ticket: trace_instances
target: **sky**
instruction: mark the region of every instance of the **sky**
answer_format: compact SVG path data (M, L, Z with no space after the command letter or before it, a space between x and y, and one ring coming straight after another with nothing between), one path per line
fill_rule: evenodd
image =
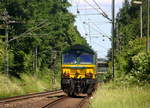
M101 11L98 8L100 7L108 16L110 19L112 16L111 14L112 0L67 0L73 5L69 8L69 11L75 15L76 15L76 20L75 25L77 26L79 33L80 31L81 36L85 38L92 48L97 52L98 58L106 58L108 50L111 48L111 39L110 41L111 33L111 24L109 20L105 18L101 15L100 14ZM124 1L125 0L115 0L115 14L117 14L120 8L121 8ZM93 2L95 1L99 6L99 7Z

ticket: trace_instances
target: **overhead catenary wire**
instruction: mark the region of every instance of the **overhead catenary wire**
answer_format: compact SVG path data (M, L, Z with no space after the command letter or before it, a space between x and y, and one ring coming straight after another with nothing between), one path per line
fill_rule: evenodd
M90 13L88 14L81 14L79 15L87 16L98 15L100 14L98 13Z
M97 11L100 12L99 9L96 8L92 5L86 0L84 1L91 7ZM101 12L100 14L102 14Z
M79 8L78 10L79 4L79 0L77 0L77 13L79 13Z
M107 36L109 35L107 34L100 29L95 23L91 23L94 24L97 29L101 31L99 32L101 32Z
M83 15L81 15L79 10L78 9L78 5L77 8L77 13L79 20L77 21L81 23L81 25L79 23L79 27L81 27L83 30L83 32L82 32L87 39L87 31L84 25L83 26L84 19L83 21L81 16ZM78 0L78 4L79 6L79 2ZM82 25L82 28L81 26ZM81 30L81 29L80 28L80 30Z
M95 6L95 5L91 4L91 2L88 1L88 0L84 0L84 2L86 2L86 3L84 7L85 9L80 9L81 7L79 7L79 4L76 5L77 7L76 7L76 11L73 12L77 12L77 15L79 19L79 22L82 22L83 23L82 21L82 17L84 17L83 21L85 22L87 20L88 17L87 17L89 15L89 16L92 16L92 15L101 15L101 16L107 16L107 14L100 8L98 6ZM106 36L107 34L101 31L101 30L99 30L99 27L95 24L90 25L92 30L93 29L95 32L99 33L101 36L98 37L102 37L103 36L103 37L107 37L108 39L110 39L110 36ZM86 11L88 10L88 9L86 9L86 6L88 6L89 7L90 6L91 8L89 8L89 9L93 9L96 10L97 12L94 13L87 13ZM87 30L86 26L83 26L84 29L86 34ZM107 17L108 21L109 21L108 23L112 23L112 20L111 19L108 19ZM81 34L83 32L83 28L81 32ZM79 25L80 26L80 29L82 25ZM86 5L87 3L88 5ZM79 12L77 12L78 10ZM83 14L82 12L84 12ZM95 45L94 43L93 45ZM80 11L83 10L83 11ZM87 34L88 35L88 33ZM104 13L105 13L105 14ZM85 16L85 17L84 16ZM106 17L105 18L106 18ZM94 42L95 43L95 42ZM104 46L103 46L104 47Z
M95 26L96 28L93 27L95 31L95 30L104 36L103 36L106 37L110 39L111 37L107 34L101 30L100 30L100 28L98 28L98 26L95 24ZM96 28L97 28L97 29ZM100 31L99 31L100 30Z
M95 0L92 1L96 4L96 5L98 8L99 9L102 11L102 15L108 19L108 20L112 21L104 11Z
M72 13L76 14L77 18L77 22L78 20L77 24L78 28L81 33L83 35L82 33L84 32L83 30L85 30L85 31L85 35L88 36L89 35L88 32L88 27L87 25L83 25L83 22L88 22L86 21L90 18L88 17L93 17L91 18L99 16L101 16L99 17L103 16L103 19L107 21L103 22L103 23L107 23L111 24L112 22L112 20L104 17L103 15L107 16L106 15L102 13L105 13L102 9L98 8L98 6L94 4L92 0L91 1L87 0L85 0L83 1L87 3L81 3L83 4L83 8L82 6L78 4L74 4L77 3L78 3L79 0L72 0L73 2L74 2L73 6L73 9L76 9L72 11L74 12ZM97 42L97 41L101 39L101 40L105 37L107 37L107 39L111 40L111 38L110 34L106 33L105 34L103 30L99 30L99 26L102 26L97 24L98 23L94 24L93 23L91 24L90 25L92 30L90 31L93 31L90 33L91 37L95 38L93 36L93 35L94 34L98 34L98 39L96 39L92 40L95 42L92 42L92 47L93 45L95 46L100 46L98 45L96 45L97 43L100 44L101 49L102 51L100 52L107 52L107 50L105 51L103 51L103 48L105 49L106 45L105 47L102 43L102 46L101 43ZM100 51L99 47L97 47L98 51ZM81 23L81 24L79 23L80 21ZM81 27L82 25L83 27L83 28ZM92 35L92 32L94 33ZM75 3L74 1L76 1ZM87 38L89 37L85 37ZM78 11L80 12L77 12ZM95 19L94 20L95 22Z
M73 10L72 6L67 9L71 11L69 12L73 12ZM73 4L72 0L68 0L69 3L72 4Z
M105 53L106 51L104 50L105 48L106 47L97 42L94 42L97 44L102 48Z
M111 38L98 30L92 26L93 31L94 30L103 36L109 38L107 39L111 39ZM86 24L86 23L85 22L85 24Z
M81 16L83 15L87 16L85 15L99 15L99 13L92 14L82 14L79 12L77 12L77 14L81 20ZM99 12L100 12L99 9L100 8L97 8L93 6L87 1L88 5L89 5L93 8L97 10ZM78 10L79 6L79 0L77 0L76 4L77 3L76 5L77 7L77 11L80 11ZM83 27L85 31L87 30ZM101 11L102 9L100 7ZM103 11L102 11L103 13L105 12Z
M9 42L10 42L17 39L21 38L25 37L23 36L30 37L25 35L29 35L32 36L30 34L34 31L38 30L42 28L50 25L50 23L49 23L47 24L46 24L37 28L32 30L32 31L25 33L25 32L22 34L14 38L9 40Z
M86 38L86 34L87 32L85 27L82 23L82 26L84 33L84 34ZM83 23L82 22L82 19L79 13L79 18L80 18L79 22Z
M80 13L78 13L78 15L80 19L79 21L83 20L82 19L80 15ZM105 35L103 34L107 35L107 34L101 31L102 32L99 34ZM95 27L98 29L100 28L94 23ZM85 31L87 30L83 27L85 30ZM95 31L100 32L98 30ZM109 38L108 36L107 38ZM83 21L83 23L84 23L84 22ZM94 27L94 29L95 29L95 28Z
M103 15L108 16L106 14L101 8L95 0L92 1L98 6L96 7L95 7L92 5L86 0L84 1L91 7L99 12L100 12L99 10L103 11L101 12L104 13ZM99 13L85 14L77 13L78 16L79 14L80 20L82 15L88 16L86 15L99 15ZM79 6L79 0L77 0L77 6L76 4L77 8L77 11L80 11L78 10ZM104 34L106 34L105 32ZM97 7L98 7L98 8L97 9ZM110 22L109 21L109 23L110 23Z
M19 36L23 35L29 32L32 32L35 28L40 26L44 24L48 21L48 20L49 19L45 20L39 23L37 26L33 27L30 29L26 31L20 35Z
M84 0L87 4L99 12L100 14L101 15L105 18L110 21L111 21L113 20L109 18L107 14L103 11L102 12L100 11L101 9L102 8L98 8L98 9L92 5L86 0ZM100 10L99 11L99 9L100 9ZM103 12L104 12L104 13L103 14Z
M80 20L78 21L81 22L82 28L83 28L85 37L87 37L86 33L87 35L87 31L83 23L85 21L83 20L82 20L80 12L78 14ZM79 23L79 25L80 25L80 24Z

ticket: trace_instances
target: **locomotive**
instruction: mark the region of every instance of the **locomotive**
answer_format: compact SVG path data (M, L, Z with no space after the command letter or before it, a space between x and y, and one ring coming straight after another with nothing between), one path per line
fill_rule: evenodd
M80 94L80 93L85 94L89 94L87 95L93 94L91 93L95 90L96 82L96 53L89 47L82 45L74 45L65 49L62 53L61 71L61 89L70 96L74 96Z

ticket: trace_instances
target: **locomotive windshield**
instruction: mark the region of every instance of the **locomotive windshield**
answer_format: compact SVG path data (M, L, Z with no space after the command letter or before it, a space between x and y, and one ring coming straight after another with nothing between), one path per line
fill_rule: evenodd
M94 63L93 56L94 55L88 54L82 54L78 55L74 54L64 54L63 57L63 63L66 64L93 64Z
M80 58L79 61L80 59L80 64L93 64L93 55L87 54L82 54L78 57Z
M63 57L63 63L66 64L76 64L77 60L76 59L76 55L74 54L65 54Z

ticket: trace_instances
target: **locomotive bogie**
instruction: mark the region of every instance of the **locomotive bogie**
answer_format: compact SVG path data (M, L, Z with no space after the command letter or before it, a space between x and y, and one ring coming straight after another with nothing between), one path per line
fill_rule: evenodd
M75 79L69 78L65 78L61 80L61 84L62 90L68 94L70 96L77 95L81 93L86 94L92 94L92 93L95 89L96 83L96 79Z

